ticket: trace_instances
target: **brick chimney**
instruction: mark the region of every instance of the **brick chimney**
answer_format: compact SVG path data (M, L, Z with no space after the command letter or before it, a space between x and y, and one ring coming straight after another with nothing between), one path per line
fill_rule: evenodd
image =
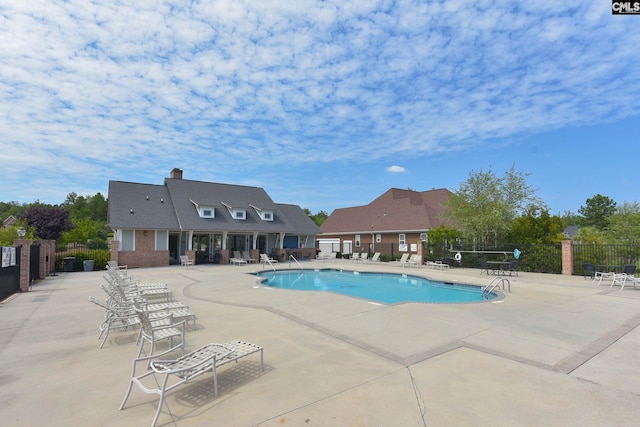
M178 168L175 168L171 171L170 176L173 179L179 179L181 180L183 176L183 172L182 170Z

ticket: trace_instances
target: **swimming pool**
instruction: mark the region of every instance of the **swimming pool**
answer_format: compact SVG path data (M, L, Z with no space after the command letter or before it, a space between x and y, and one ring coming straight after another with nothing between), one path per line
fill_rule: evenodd
M403 274L362 272L332 269L318 269L314 270L285 270L260 272L255 274L263 278L262 284L271 287L296 290L333 292L386 304L394 304L406 302L457 303L479 302L496 298L498 294L494 293L483 296L482 290L479 286L463 285L433 281L420 277Z

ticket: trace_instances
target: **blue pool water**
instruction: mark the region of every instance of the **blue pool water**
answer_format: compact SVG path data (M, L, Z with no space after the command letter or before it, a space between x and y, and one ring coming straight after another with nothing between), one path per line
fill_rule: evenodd
M448 283L431 281L424 278L402 274L359 272L331 269L319 270L286 270L261 272L256 274L263 278L262 283L267 286L285 289L315 291L327 291L361 298L386 304L392 304L406 302L457 303L477 302L495 298L497 294L491 293L487 298L483 298L482 290L476 286L455 285Z

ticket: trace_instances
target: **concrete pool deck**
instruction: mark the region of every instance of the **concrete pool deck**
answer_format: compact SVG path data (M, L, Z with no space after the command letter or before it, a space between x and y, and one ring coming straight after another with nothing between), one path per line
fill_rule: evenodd
M250 356L218 372L220 394L215 398L210 375L204 376L169 393L157 426L617 426L636 426L640 417L640 289L598 286L580 277L524 273L510 278L511 292L501 301L470 304L422 304L381 305L335 294L265 288L250 273L264 269L256 264L243 266L204 265L130 270L129 274L142 281L167 282L176 300L188 303L197 314L197 326L186 328L187 352L208 343L240 339L264 346L265 371L261 372L259 357ZM89 296L103 298L103 272L80 272L55 275L36 283L30 293L18 294L0 304L0 422L4 426L150 426L157 406L157 396L145 394L135 387L124 411L117 410L128 385L132 359L136 353L133 332L118 332L99 350L96 337L104 311L87 301ZM469 269L436 270L344 261L332 262L302 262L303 268L334 268L414 274L437 280L485 285L492 279ZM289 268L283 262L276 268Z

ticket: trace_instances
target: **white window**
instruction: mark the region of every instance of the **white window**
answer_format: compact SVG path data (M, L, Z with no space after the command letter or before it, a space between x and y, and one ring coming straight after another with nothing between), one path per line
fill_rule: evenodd
M135 251L135 230L121 230L121 236L120 251Z
M211 207L200 207L199 210L200 217L205 218L215 218L215 208Z
M376 234L375 241L376 239L376 243L381 243L381 234Z
M355 245L356 247L360 247L361 240L361 236L359 235L355 235Z
M427 233L421 233L420 236L420 240L424 242L427 241Z
M265 221L273 221L273 212L271 211L261 211L261 219Z
M242 209L233 209L232 212L233 218L236 219L241 220L245 220L246 218L246 210Z
M401 245L406 244L406 235L404 233L400 233L402 234L399 234L399 244Z
M157 251L167 251L168 249L168 231L166 230L157 230L156 232L155 249Z

